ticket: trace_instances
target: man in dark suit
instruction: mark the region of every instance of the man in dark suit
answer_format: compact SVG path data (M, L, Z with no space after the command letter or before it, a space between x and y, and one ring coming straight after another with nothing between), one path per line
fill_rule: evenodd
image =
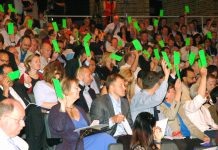
M114 126L114 132L112 129L111 133L115 136L125 135L127 134L122 123L123 123L126 119L131 127L133 123L131 116L129 104L127 99L122 97L126 96L125 95L125 89L126 91L124 78L118 74L113 74L107 77L106 86L108 90L108 94L102 96L98 98L92 103L90 113L91 120L99 120L101 125L102 124L109 124L110 127Z
M74 103L78 106L82 108L83 108L86 113L89 113L91 105L93 101L96 97L96 93L95 92L90 86L92 82L92 75L90 70L88 70L90 69L86 67L82 67L78 69L77 74L77 78L79 81L79 86L81 90L80 93L80 98Z

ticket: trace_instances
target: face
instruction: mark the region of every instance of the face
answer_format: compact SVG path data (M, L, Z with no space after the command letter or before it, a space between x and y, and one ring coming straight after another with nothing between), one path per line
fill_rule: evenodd
M163 28L162 30L162 34L165 35L169 34L168 33L168 29L167 28Z
M187 28L186 27L182 27L181 31L183 35L184 34L187 34Z
M36 40L34 39L31 40L31 44L30 51L34 53L35 53L36 50L38 50L38 44Z
M69 94L67 95L71 98L68 100L71 100L72 105L78 98L79 100L80 95L79 94L81 90L79 87L79 86L76 82L72 82L71 86L71 90Z
M145 33L141 35L141 41L143 41L147 42L148 38L148 35Z
M28 51L30 49L31 45L31 40L28 38L24 38L21 44L21 49L24 51Z
M170 88L167 92L166 96L166 100L170 102L172 102L174 100L175 94L175 89L174 88Z
M114 81L111 85L112 92L118 96L121 97L125 96L125 89L126 91L125 82L123 79L119 78L117 78L116 81Z
M196 77L194 72L190 71L187 72L186 82L188 86L190 86L196 82Z
M135 57L132 53L128 58L127 62L130 66L131 65L134 63Z
M52 50L52 48L50 44L46 43L44 43L41 49L41 55L47 59L50 58Z
M118 40L116 39L112 39L112 41L111 45L116 48L118 45Z
M15 106L13 111L10 113L5 114L3 117L5 123L4 124L4 131L6 131L6 134L10 137L14 137L18 135L25 125L24 119L25 115L25 113L24 109L20 104L19 106Z
M0 54L0 66L4 65L5 64L9 64L9 56L6 54Z
M29 64L30 68L36 70L40 70L40 58L37 56L35 56L35 58L34 56L32 60Z
M89 69L85 69L83 75L83 81L86 85L90 85L92 81L91 71Z
M92 72L90 73L94 73L95 69L96 69L96 65L95 61L92 60L90 61L89 70Z
M206 87L208 92L210 93L212 90L212 89L216 87L216 79L212 78L208 78L207 80Z

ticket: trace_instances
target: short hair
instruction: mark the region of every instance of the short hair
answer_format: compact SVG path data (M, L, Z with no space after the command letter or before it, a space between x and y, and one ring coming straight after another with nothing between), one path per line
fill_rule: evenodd
M140 79L138 78L142 79L146 74L147 73L143 70L140 70L137 75L137 79Z
M31 42L31 37L28 35L23 35L20 39L20 43L22 43L25 38L29 39Z
M83 66L79 68L78 69L76 73L76 77L80 76L81 74L85 74L83 73L85 69L89 69L88 70L90 69L86 66Z
M9 113L13 112L14 108L14 104L12 103L6 102L7 99L6 99L0 102L0 117L2 117L5 113Z
M218 97L218 86L216 86L210 93L211 98L214 104L215 103L217 102L216 98Z
M78 84L78 80L76 79L71 79L67 77L63 78L63 80L61 82L61 86L64 94L67 95L70 93L72 84L73 82L77 84Z
M212 74L208 74L207 77L207 79L212 78L210 79L215 79L216 81L216 76Z
M59 73L61 77L61 80L64 76L64 69L60 62L58 61L52 61L54 62L50 62L47 66L45 66L43 73L43 78L46 82L51 83L52 83L52 78L55 78L55 73Z
M5 67L9 67L12 68L11 65L7 64L3 64L5 65L0 66L0 74L4 74L4 71L3 71Z
M218 74L218 70L217 66L213 65L209 65L207 68L208 74L212 74L213 72L217 72Z
M27 71L31 71L29 70L31 69L29 64L32 60L34 57L40 57L40 55L38 54L31 54L33 55L29 55L26 59L24 63L25 66Z
M184 77L187 77L188 71L193 72L195 71L190 67L186 68L181 71L181 79L183 80Z
M3 54L8 55L8 57L9 57L8 53L4 50L0 50L0 55Z
M153 71L149 71L142 79L142 83L143 89L150 89L154 87L156 83L157 85L158 81L159 83L160 77L159 73Z
M109 89L109 86L113 83L119 78L124 80L124 77L119 74L115 73L116 74L112 74L107 77L106 82L106 88Z

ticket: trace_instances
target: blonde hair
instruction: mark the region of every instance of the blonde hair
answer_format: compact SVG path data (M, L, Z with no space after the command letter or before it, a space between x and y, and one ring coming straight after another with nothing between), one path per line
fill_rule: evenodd
M72 85L73 83L78 84L78 80L76 79L71 79L67 77L63 78L63 80L61 81L62 91L63 89L63 94L67 96L67 94L68 96L71 90Z
M31 68L29 64L33 59L35 57L41 57L37 54L33 54L29 56L28 56L25 61L24 64L26 68L27 71L30 71Z
M105 66L106 66L106 61L107 63L108 59L112 59L110 57L111 53L107 52L105 52L102 57L102 65Z
M126 68L128 67L121 69L119 73L122 77L123 75L124 80L128 82L127 91L127 97L129 101L130 103L130 101L134 95L135 93L135 82L134 73L129 69L131 68Z

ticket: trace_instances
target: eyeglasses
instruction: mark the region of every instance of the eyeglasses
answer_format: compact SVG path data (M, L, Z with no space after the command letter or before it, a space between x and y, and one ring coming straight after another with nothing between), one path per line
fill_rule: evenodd
M5 116L16 121L16 123L20 123L22 122L20 121L25 122L26 118L27 117L21 118L23 119L19 119L9 116Z
M8 63L9 61L10 60L0 59L1 63L2 62Z

